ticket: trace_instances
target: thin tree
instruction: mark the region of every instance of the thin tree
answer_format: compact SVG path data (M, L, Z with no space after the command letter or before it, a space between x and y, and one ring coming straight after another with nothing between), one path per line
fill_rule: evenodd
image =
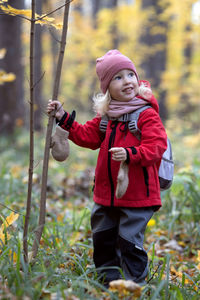
M40 204L40 210L38 226L35 232L35 239L33 243L32 252L32 257L35 258L37 254L40 241L45 223L46 207L46 195L47 185L48 171L49 155L51 142L51 138L54 118L55 118L55 112L51 112L53 113L49 116L47 127L45 147L44 154L43 166L42 179L41 193ZM63 27L61 39L59 55L58 60L56 73L53 91L52 99L57 99L59 90L61 73L66 43L67 34L68 26L68 19L70 3L72 1L66 0L65 3L65 7L63 23Z
M30 35L30 124L30 136L29 157L29 171L28 188L27 199L26 214L24 228L23 237L23 241L24 259L26 263L28 259L28 246L27 239L28 227L30 215L31 208L32 194L32 179L33 175L34 159L34 49L35 27L35 0L32 0L31 8L32 10L31 24Z

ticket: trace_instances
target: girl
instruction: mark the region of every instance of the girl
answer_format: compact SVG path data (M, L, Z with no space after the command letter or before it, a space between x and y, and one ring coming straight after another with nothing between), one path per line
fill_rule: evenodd
M59 101L49 101L47 108L48 114L56 108L56 117L59 122L58 125L69 132L69 139L80 146L92 149L100 148L95 172L94 203L91 218L94 252L93 256L94 262L106 285L111 281L121 278L121 269L126 280L131 280L143 284L149 268L147 254L143 247L144 233L148 222L155 212L161 205L160 190L158 176L158 169L162 155L167 147L167 138L165 130L159 116L159 109L158 104L151 91L149 83L145 81L140 81L135 67L132 61L117 50L111 50L102 57L96 60L96 71L100 81L102 93L94 98L94 107L97 114L95 118L82 125L75 121L75 112L71 114L64 111ZM151 107L141 112L138 122L138 127L142 133L140 141L128 128L129 114L147 105ZM102 131L102 121L105 114L108 120Z

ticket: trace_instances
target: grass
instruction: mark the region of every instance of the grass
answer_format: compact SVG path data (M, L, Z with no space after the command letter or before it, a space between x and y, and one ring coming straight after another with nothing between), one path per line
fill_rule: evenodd
M7 240L0 242L0 299L60 299L134 299L133 294L124 290L116 292L107 289L99 283L97 274L92 259L92 242L90 226L90 214L93 204L91 186L97 152L80 149L71 144L71 154L68 161L60 164L50 159L47 199L47 211L46 222L37 258L34 263L24 264L22 244L27 187L28 151L27 143L28 139L27 134L18 134L15 140L1 138L0 145L1 152L0 173L0 185L1 221L11 214L12 210L20 214L16 222L6 228ZM136 299L179 299L200 299L199 289L200 279L200 208L198 204L200 197L200 163L197 159L187 169L177 170L172 188L163 194L163 207L154 217L155 223L147 228L145 244L149 257L149 272L146 285L141 289L141 296ZM28 239L30 252L34 236L34 231L37 225L38 210L40 195L40 185L42 162L43 136L36 134L34 181L32 207ZM89 188L84 182L85 177L89 178Z

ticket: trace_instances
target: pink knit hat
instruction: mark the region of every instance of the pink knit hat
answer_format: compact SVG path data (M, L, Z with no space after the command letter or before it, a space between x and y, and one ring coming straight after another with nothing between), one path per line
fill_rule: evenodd
M101 57L96 60L96 72L99 78L102 92L105 94L107 90L111 80L115 74L122 70L123 69L128 69L132 70L135 74L137 78L137 79L139 83L139 78L135 67L132 61L126 56L125 56L115 49L116 50L111 50L107 52L104 56Z

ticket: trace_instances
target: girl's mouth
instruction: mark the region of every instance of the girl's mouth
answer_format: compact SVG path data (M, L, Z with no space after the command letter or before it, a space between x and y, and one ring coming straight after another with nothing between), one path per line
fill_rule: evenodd
M133 88L132 87L128 87L128 88L123 89L123 92L128 93L132 92Z

